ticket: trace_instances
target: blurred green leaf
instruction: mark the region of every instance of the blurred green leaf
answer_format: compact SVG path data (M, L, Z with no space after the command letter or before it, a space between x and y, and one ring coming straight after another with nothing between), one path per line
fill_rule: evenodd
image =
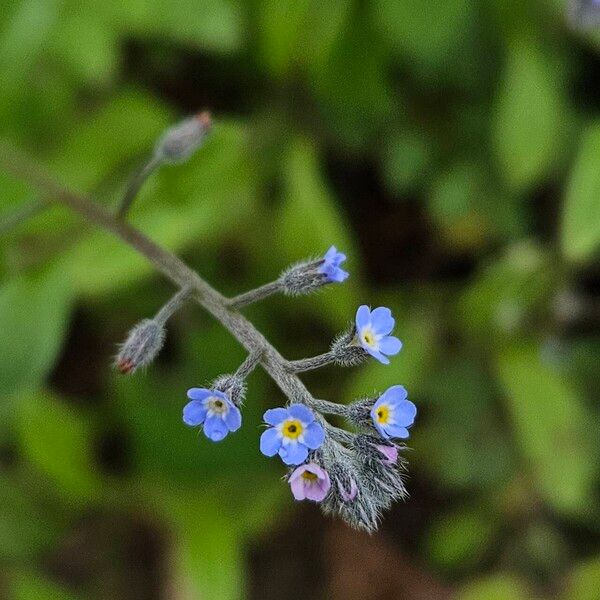
M316 0L298 0L291 2L276 0L260 0L258 13L259 25L259 45L262 62L275 75L286 75L295 68L319 69L322 62L328 55L334 43L339 36L346 21L351 4L350 0L331 0L327 3Z
M92 11L83 10L79 7L77 12L70 14L61 20L59 26L52 37L51 44L51 51L54 57L59 61L71 72L72 76L83 83L92 84L105 84L115 75L118 65L120 47L116 34L112 27Z
M433 523L428 535L427 544L427 554L434 563L447 570L465 570L471 568L484 557L494 540L498 525L488 513L482 508L476 509L461 509L443 516Z
M6 282L0 289L0 328L2 339L0 346L0 394L10 395L37 388L54 364L61 347L66 330L72 299L72 295L68 270L53 269L37 275L17 277Z
M0 559L10 558L19 561L34 557L39 553L56 543L56 539L59 534L59 530L47 508L37 502L31 490L24 486L15 478L4 474L0 474Z
M498 94L496 110L492 115L492 127L493 145L505 179L514 188L523 189L550 175L560 157L564 143L565 126L568 111L563 93L564 84L552 62L539 47L529 40L522 38L513 38L509 46L505 73Z
M498 573L468 584L464 586L457 596L457 600L531 600L532 596L522 580L513 575Z
M96 473L96 467L94 463L92 430L89 421L73 407L66 404L48 393L39 393L24 398L20 405L17 417L17 421L22 449L27 458L47 476L52 480L59 492L71 500L86 502L100 495L102 484Z
M414 430L415 461L419 463L419 468L431 472L444 487L454 490L499 488L510 476L512 464L509 447L505 433L496 422L494 410L494 383L480 362L480 356L467 355L463 352L447 358L444 364L437 367L433 366L425 378L426 392L421 394L427 401L426 411L430 418Z
M530 344L503 349L498 357L498 373L507 395L507 405L518 443L525 459L529 464L528 470L538 491L546 501L558 511L571 516L590 517L589 508L594 505L593 484L597 469L593 457L597 455L592 441L589 418L585 405L574 388L556 370L541 362L540 351L536 345Z
M384 39L397 55L415 64L421 76L429 77L437 69L447 68L449 60L459 45L464 52L464 46L468 43L469 33L473 23L474 11L474 3L470 0L456 0L445 2L437 2L433 0L423 0L418 3L407 0L378 0L372 3L372 16L383 35Z
M555 265L551 264L550 258L537 244L524 240L507 249L497 261L484 267L482 271L464 291L457 304L457 312L463 329L484 343L496 343L498 338L515 335L540 312L549 303L558 278Z
M312 308L336 328L343 324L355 313L354 288L353 282L357 279L356 271L358 262L354 244L349 234L350 228L345 217L339 209L329 191L320 171L317 152L307 140L296 139L290 146L284 165L284 195L283 204L277 216L274 227L277 234L274 240L280 250L283 261L294 262L304 258L323 254L332 244L349 256L348 267L351 273L350 279L343 285L330 285L329 293L305 298L301 301ZM335 293L335 301L330 300Z
M600 169L598 165L600 157L600 122L596 122L588 127L583 137L576 162L574 166L568 186L565 199L561 237L561 243L564 254L571 260L577 261L590 259L600 246Z
M36 573L28 572L22 572L10 578L11 593L10 600L75 600L79 597L64 587Z
M204 597L216 600L237 600L242 598L243 568L241 541L239 532L232 521L233 515L229 512L211 496L206 495L187 499L180 495L169 508L169 514L175 525L174 567L177 587L188 591L191 597Z
M596 556L588 559L577 564L568 576L565 592L561 597L564 600L597 600L598 594L598 590L600 590L600 556Z
M424 179L431 162L433 151L432 142L419 131L401 131L393 134L389 137L383 151L382 164L384 176L387 184L393 192L404 193L411 191Z

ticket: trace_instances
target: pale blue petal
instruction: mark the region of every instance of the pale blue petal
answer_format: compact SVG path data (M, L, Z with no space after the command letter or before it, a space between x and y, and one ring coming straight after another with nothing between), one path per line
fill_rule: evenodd
M404 386L400 385L394 385L389 388L382 394L381 398L390 403L395 405L407 399L408 393Z
M390 437L383 426L379 423L377 422L375 418L373 418L373 423L376 429L381 436L385 439L389 439Z
M363 346L363 347L369 354L375 358L380 362L387 365L390 361L379 351L369 347L370 346Z
M371 312L371 321L374 332L380 335L387 335L394 329L395 322L391 314L391 309L384 307L378 307Z
M404 427L397 425L386 424L385 429L389 437L400 438L405 439L409 437L409 431Z
M210 440L215 441L220 441L225 438L228 433L228 428L223 419L214 415L207 418L204 424L204 433Z
M207 412L203 405L203 403L197 400L193 400L186 405L183 410L183 420L187 425L194 426L198 426L203 422L206 417Z
M313 412L309 408L302 404L296 403L298 404L293 404L288 407L288 411L289 415L295 419L297 419L306 424L312 423L315 419Z
M279 454L285 464L290 465L298 465L304 462L308 455L308 448L302 444L296 443L294 444L289 444L286 446L282 446L279 450Z
M399 353L402 347L402 342L398 338L391 336L382 338L379 342L379 347L380 351L388 355L394 355Z
M370 324L371 320L370 315L371 314L368 305L362 305L358 308L355 319L356 329L359 331Z
M395 407L394 412L394 419L397 425L400 425L405 427L409 426L413 424L417 413L417 408L415 404L410 401L406 400L401 402Z
M273 456L277 453L281 446L281 439L278 435L277 431L273 428L270 428L262 433L260 440L260 450L262 454L269 457Z
M337 253L337 250L335 246L331 246L327 251L323 257L323 260L327 262L332 261Z
M316 449L320 447L323 442L325 438L325 433L323 428L318 422L312 422L306 429L304 433L304 443L308 448L312 449Z
M284 408L276 408L274 409L269 409L264 413L263 418L266 423L270 425L277 425L285 420L289 417L288 411Z
M192 400L203 400L213 394L210 390L203 388L192 388L187 391L187 396Z
M241 413L236 406L231 406L227 414L224 419L229 431L233 432L238 430L240 428L242 419L241 417Z

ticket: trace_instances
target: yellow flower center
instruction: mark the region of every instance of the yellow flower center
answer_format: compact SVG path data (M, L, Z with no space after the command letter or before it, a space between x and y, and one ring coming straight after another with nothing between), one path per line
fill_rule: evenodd
M367 329L362 332L362 341L367 345L373 348L376 344L376 339L375 334L369 329Z
M380 424L387 424L389 420L390 414L390 410L388 405L382 405L378 407L376 414L377 422Z
M290 439L297 439L303 432L303 427L302 423L298 420L294 419L289 419L283 423L282 432L284 436Z
M318 479L317 475L309 471L305 471L302 473L302 477L307 480L310 481L314 481Z

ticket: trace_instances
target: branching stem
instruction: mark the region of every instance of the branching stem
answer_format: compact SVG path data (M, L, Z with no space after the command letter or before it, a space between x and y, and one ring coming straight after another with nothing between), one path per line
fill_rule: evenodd
M160 246L129 224L119 219L97 204L84 196L73 192L63 187L33 161L4 143L0 141L0 167L38 189L46 199L58 202L68 207L87 221L113 234L134 250L145 257L155 268L176 285L182 288L191 288L193 298L227 329L249 353L260 351L260 363L286 396L293 401L301 401L311 407L315 407L315 401L299 378L288 370L288 363L268 340L256 329L254 325L238 312L230 307L227 299L214 289L192 269L176 256Z

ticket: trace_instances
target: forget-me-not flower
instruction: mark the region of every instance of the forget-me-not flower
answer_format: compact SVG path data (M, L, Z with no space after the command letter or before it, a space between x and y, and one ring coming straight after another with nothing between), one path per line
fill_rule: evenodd
M331 486L330 477L326 471L314 463L308 463L300 466L293 471L289 478L289 482L293 495L296 500L312 500L318 502L324 500Z
M322 262L319 266L319 272L325 275L330 282L342 282L349 277L349 273L340 268L340 264L346 260L346 255L340 252L338 252L335 246L331 246L323 257Z
M264 420L271 427L262 433L260 440L260 449L263 454L270 457L278 454L286 465L299 465L305 461L310 450L319 449L325 438L324 428L316 421L313 412L303 404L293 404L286 408L278 408L267 410L264 414Z
M241 425L241 413L224 392L218 390L201 388L191 388L186 395L192 400L183 408L183 420L187 425L194 426L203 425L204 435L213 441L220 441L226 437L229 432L233 432L239 429Z
M371 311L368 306L362 304L357 311L355 321L358 342L362 348L379 361L384 364L389 364L389 360L386 355L395 355L402 349L402 342L396 337L389 335L394 329L395 321L391 314L391 309L384 307L379 307Z
M417 410L416 406L411 401L407 400L407 391L402 385L396 385L387 389L374 404L371 410L371 416L375 427L381 436L387 439L394 438L409 438L409 432L407 428L413 424L416 416ZM384 452L387 458L390 460L394 457Z

